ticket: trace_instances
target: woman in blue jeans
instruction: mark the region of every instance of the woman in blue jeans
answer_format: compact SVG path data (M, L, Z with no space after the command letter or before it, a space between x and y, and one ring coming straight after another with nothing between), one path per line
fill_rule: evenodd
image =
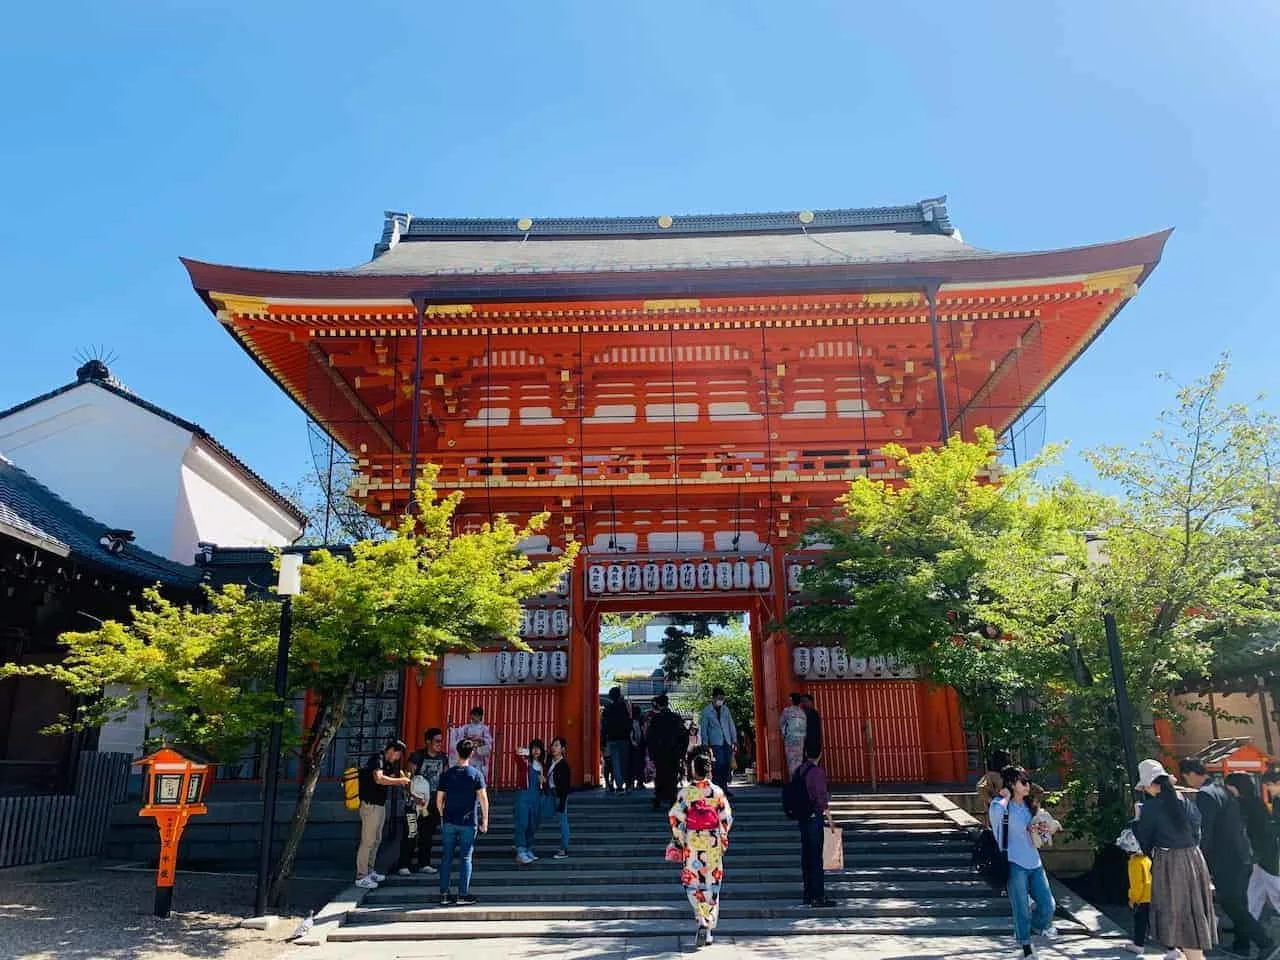
M566 757L567 741L562 737L557 736L551 740L549 747L549 757L547 769L547 786L543 798L543 818L558 820L560 839L560 847L552 859L565 859L569 856L570 833L567 808L567 801L571 784L571 771Z
M543 813L542 799L547 787L544 746L542 740L534 738L528 747L516 750L517 757L526 764L525 786L517 792L514 811L515 843L515 859L518 864L527 865L539 859L533 849L535 835Z
M1001 771L1003 787L989 806L990 825L1001 848L1007 851L1009 859L1008 895L1012 911L1015 935L1025 958L1034 955L1031 939L1033 935L1051 936L1055 903L1039 854L1031 837L1030 824L1037 811L1035 801L1029 798L1030 782L1027 772L1020 767L1008 766Z

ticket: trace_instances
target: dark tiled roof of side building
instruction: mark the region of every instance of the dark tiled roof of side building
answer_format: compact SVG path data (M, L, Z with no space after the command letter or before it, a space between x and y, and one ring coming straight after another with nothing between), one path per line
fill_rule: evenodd
M59 553L65 553L108 572L123 575L148 583L160 582L168 585L193 588L201 582L201 572L198 567L174 562L130 543L124 543L119 552L113 552L100 542L114 529L85 514L47 488L4 456L0 454L0 533L8 533L34 545Z
M92 384L168 421L200 438L236 467L251 484L282 510L304 526L307 516L291 501L266 481L198 424L180 417L134 394L112 378L106 366L99 361L90 361L77 370L77 380L4 410L0 411L0 420L87 384Z

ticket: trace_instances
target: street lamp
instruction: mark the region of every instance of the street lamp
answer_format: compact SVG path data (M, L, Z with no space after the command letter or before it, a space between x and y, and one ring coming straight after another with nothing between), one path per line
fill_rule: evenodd
M303 559L302 554L282 554L280 558L277 591L282 598L280 627L276 661L275 686L275 717L270 728L268 746L264 757L266 764L264 775L263 804L259 841L260 847L255 902L255 916L265 916L275 810L277 798L282 734L282 718L287 690L288 658L290 649L293 596L301 593L301 570Z
M1103 621L1115 691L1117 718L1120 730L1127 774L1132 788L1137 786L1137 759L1134 738L1131 706L1128 698L1126 674L1114 614L1109 610L1104 610ZM1104 537L1098 534L1087 533L1085 537L1088 561L1091 566L1102 566L1108 562Z

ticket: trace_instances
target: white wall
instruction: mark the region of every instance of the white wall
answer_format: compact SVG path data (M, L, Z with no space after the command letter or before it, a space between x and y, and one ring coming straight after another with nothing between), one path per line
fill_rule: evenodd
M194 438L181 463L179 499L173 525L172 550L186 549L189 563L197 543L204 541L230 546L285 546L297 539L303 527L255 486L246 481L241 474L231 469L220 454L198 438Z
M191 563L194 547L177 556L174 551L172 531L179 490L179 467L192 435L170 422L90 383L0 420L0 449L16 464L80 510L104 524L134 531L137 545L179 562Z

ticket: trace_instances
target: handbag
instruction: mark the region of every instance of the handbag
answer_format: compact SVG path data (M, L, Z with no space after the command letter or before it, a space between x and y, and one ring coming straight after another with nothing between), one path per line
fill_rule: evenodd
M835 827L830 827L823 833L823 871L842 871L844 867L843 828Z
M1007 887L1009 875L1009 863L1007 849L1009 818L1009 811L1006 806L1002 824L1002 839L997 837L990 827L984 828L976 839L971 858L971 870L995 888L1000 889Z
M683 850L674 843L669 843L665 849L664 860L669 863L678 864L683 863L684 857Z
M699 798L691 803L686 814L686 819L685 823L686 829L693 831L710 831L718 828L720 822L718 814L707 802L704 798Z

